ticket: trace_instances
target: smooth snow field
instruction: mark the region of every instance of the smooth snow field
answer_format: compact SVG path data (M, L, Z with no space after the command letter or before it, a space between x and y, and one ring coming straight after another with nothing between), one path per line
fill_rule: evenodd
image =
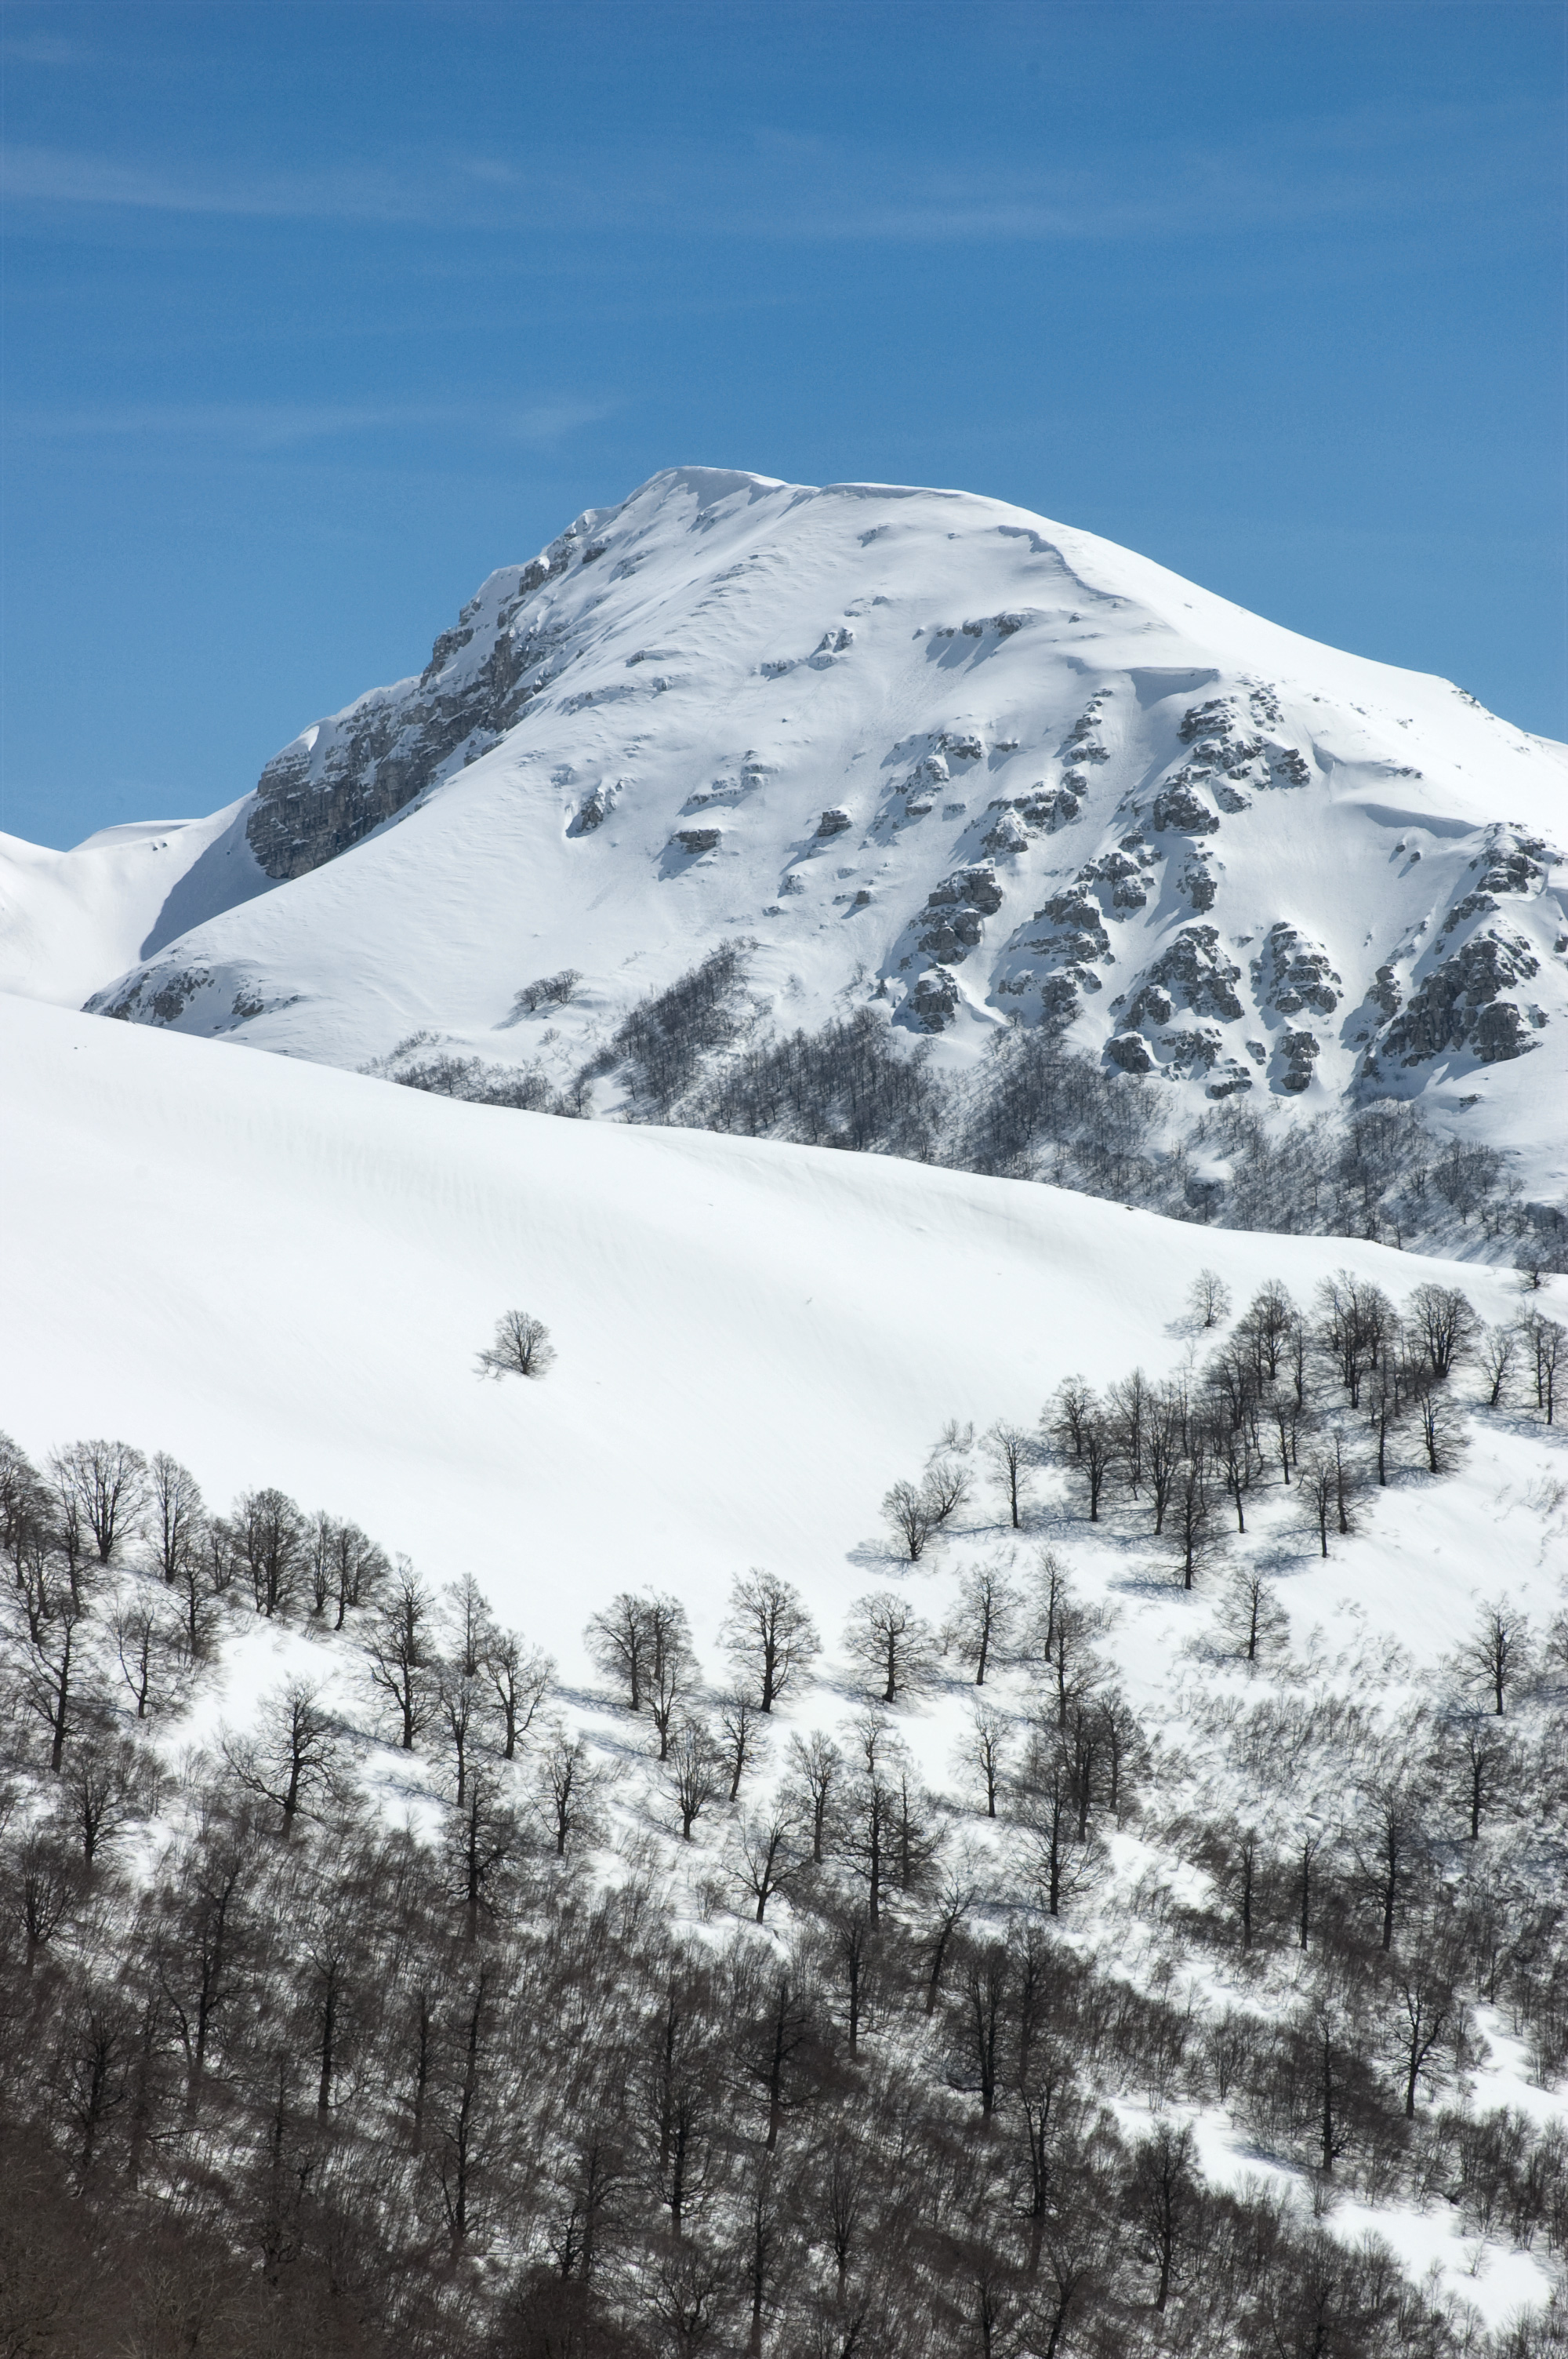
M0 1186L0 1421L34 1454L75 1436L104 1432L183 1459L216 1506L263 1483L353 1519L437 1582L471 1571L502 1614L581 1678L585 1616L622 1586L667 1586L687 1604L700 1649L709 1648L730 1577L761 1563L799 1583L831 1644L854 1595L907 1576L934 1619L946 1608L951 1562L972 1547L1065 1540L1087 1583L1117 1593L1123 1614L1112 1643L1135 1699L1162 1686L1177 1646L1211 1607L1181 1593L1139 1534L1067 1524L1062 1471L1039 1475L1034 1534L1003 1530L991 1492L978 1493L958 1538L910 1569L889 1557L879 1503L892 1481L915 1477L946 1419L1032 1422L1063 1375L1169 1375L1196 1348L1184 1297L1200 1266L1220 1269L1238 1303L1276 1276L1304 1303L1327 1272L1350 1265L1400 1300L1425 1277L1462 1285L1489 1321L1518 1309L1513 1274L1346 1242L1205 1230L1053 1189L827 1151L468 1106L314 1065L0 998L0 1090L6 1139ZM1390 1634L1423 1661L1444 1652L1471 1621L1476 1597L1504 1591L1548 1613L1567 1562L1558 1441L1530 1418L1477 1415L1465 1470L1440 1484L1411 1475L1373 1497L1364 1529L1323 1563L1278 1485L1249 1515L1277 1556L1297 1633ZM515 1305L547 1321L560 1356L545 1381L481 1381L473 1362L501 1312Z

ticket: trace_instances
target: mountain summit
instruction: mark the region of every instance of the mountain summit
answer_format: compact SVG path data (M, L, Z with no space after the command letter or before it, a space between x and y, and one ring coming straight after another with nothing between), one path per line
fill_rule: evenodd
M1475 1133L1529 1151L1538 1186L1568 1029L1564 889L1552 881L1564 788L1564 750L1500 722L1451 683L1336 652L1267 623L1113 543L961 492L850 484L807 489L739 472L677 467L656 475L617 507L589 510L533 561L492 573L415 678L372 691L304 732L269 763L243 814L245 900L168 941L89 1001L96 1011L351 1066L418 1049L568 1077L596 1059L603 1074L628 1012L726 942L743 944L750 1028L814 1027L860 1006L960 1070L1011 1025L1056 1033L1110 1074L1170 1085L1172 1108L1231 1098L1321 1107L1418 1096L1441 1121L1477 1108Z

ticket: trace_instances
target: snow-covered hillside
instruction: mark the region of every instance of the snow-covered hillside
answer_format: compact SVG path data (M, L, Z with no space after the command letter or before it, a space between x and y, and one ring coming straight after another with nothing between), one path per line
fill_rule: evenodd
M1031 1469L1016 1528L967 1430L999 1419L1029 1429L1068 1375L1204 1384L1235 1309L1275 1280L1315 1320L1321 1282L1342 1272L1404 1304L1421 1285L1460 1286L1492 1327L1564 1308L1562 1278L1522 1299L1515 1276L1342 1240L1204 1231L1071 1192L877 1158L459 1104L341 1071L0 996L0 1089L15 1148L0 1164L0 1422L32 1455L93 1431L183 1460L215 1504L267 1484L362 1526L440 1592L471 1573L501 1621L557 1657L547 1732L504 1766L521 1811L557 1756L585 1763L606 1810L571 1868L638 1909L701 1960L808 1961L850 1876L830 1860L816 1887L737 1900L734 1859L811 1733L892 1748L945 1847L941 1892L914 1881L884 1905L919 1974L860 2036L867 2070L908 2073L938 2130L975 2134L959 1976L1033 1940L1174 2045L1160 2063L1129 2042L1083 2051L1085 2149L1112 2190L1176 2136L1184 2201L1250 2205L1273 2224L1263 2304L1282 2302L1281 2236L1316 2255L1341 2309L1386 2262L1345 2259L1371 2231L1424 2288L1426 2341L1345 2340L1346 2352L1534 2359L1552 2348L1563 2096L1549 1892L1563 1855L1556 1777L1567 1543L1562 1435L1534 1408L1524 1357L1495 1410L1469 1359L1442 1386L1435 1473L1407 1413L1386 1486L1372 1484L1369 1409L1333 1406L1332 1353L1315 1348L1308 1391L1358 1468L1350 1534L1314 1530L1307 1477L1285 1484L1260 1454L1239 1533L1219 1514L1195 1585L1125 1486L1090 1523L1080 1473L1059 1446ZM739 1810L710 1788L695 1842L671 1819L670 1776L600 1677L584 1625L626 1590L677 1598L708 1674L735 1576L759 1565L796 1587L827 1645L791 1693ZM367 1799L440 1860L454 1806L437 1753L387 1752L357 1614L341 1639L304 1614L251 1615L238 1582L200 1666L193 1712L151 1724L170 1772L147 1842L155 1918L214 1797L294 1680L351 1751ZM869 1592L944 1630L987 1567L1003 1587L1065 1581L1054 1658L1065 1726L1071 1674L1137 1737L1141 1798L1077 1843L1065 1909L1044 1905L1022 1746L1057 1721L1032 1641L994 1665L981 1712L963 1643L879 1719L843 1633ZM1150 2305L1136 2212L1093 2299L1127 2323L1087 2352L1236 2352L1252 2342L1184 2340L1208 2265L1186 2246L1168 2338ZM1354 2010L1333 1989L1321 1919L1369 1908L1383 1804L1400 1810L1400 1944L1363 1958ZM322 1832L255 1956L309 1989L317 1919L343 1921L335 1834ZM901 1560L881 1509L890 1483L921 1476L943 1429L971 1494L919 1560ZM1484 1917L1493 1948L1411 2050L1398 2010L1434 1934ZM545 2234L493 2147L470 2246L502 2288ZM1354 2146L1335 2147L1311 2076L1304 2105L1270 2082L1324 2017L1336 2073L1361 2073ZM1464 1657L1484 1603L1503 1600L1518 1652L1506 1734L1476 1707ZM559 1356L543 1383L482 1381L474 1355L513 1305L547 1320ZM344 2078L331 2135L403 2154L396 2073ZM1233 1854L1264 1860L1268 1938L1238 1950ZM384 2215L423 2227L430 2174L416 2141ZM987 1727L1010 1763L1000 1819L985 1813L974 1744ZM1486 1841L1464 1842L1464 1743L1485 1765ZM577 2122L552 2096L521 2149L566 2148ZM1268 1659L1243 1659L1234 1615L1250 1576ZM949 2005L923 1948L952 1903ZM566 1942L571 1881L548 1890L541 1952ZM876 2351L981 2349L946 2332ZM1005 2261L1008 2302L1036 2302L1035 2280ZM999 2250L1021 2216L1011 2183L997 2199ZM236 2082L247 2010L236 2006L225 2070ZM1213 1328L1201 1330L1191 1299L1206 1262ZM648 2009L629 1978L617 1995L629 2021ZM389 1964L392 2040L407 1995ZM40 1812L59 1785L28 1762ZM504 1984L506 2019L539 2014ZM75 1930L50 1954L92 1960ZM901 2254L886 2299L914 2282ZM158 2168L178 2185L175 2132ZM616 2299L643 2298L629 2261Z
M648 990L666 984L723 938L746 937L761 1026L807 1027L866 1003L961 1068L1009 1021L1059 1027L1113 1073L1162 1076L1173 1108L1227 1097L1315 1108L1377 1096L1419 1096L1442 1126L1522 1150L1526 1190L1560 1197L1566 1158L1552 1110L1568 1078L1563 749L1510 728L1448 682L1342 655L1260 620L1127 550L1000 503L957 493L846 484L815 491L736 472L671 469L613 508L588 512L534 562L493 573L414 679L374 691L307 731L268 766L245 818L250 847L277 890L152 946L92 1003L101 1011L353 1067L409 1038L501 1063L535 1061L564 1083ZM521 1000L530 983L568 969L582 977L568 1006Z
M0 1002L0 1084L15 1148L0 1173L4 1257L0 1425L39 1451L65 1434L106 1431L185 1459L215 1497L265 1480L381 1532L443 1579L467 1569L576 1675L586 1614L629 1581L673 1589L709 1636L734 1572L762 1561L797 1582L827 1625L889 1569L879 1502L950 1419L1033 1421L1063 1376L1175 1373L1194 1344L1185 1298L1201 1265L1218 1266L1239 1303L1273 1277L1306 1305L1319 1279L1347 1265L1401 1300L1424 1279L1462 1283L1485 1319L1513 1315L1515 1277L1351 1242L1201 1231L1073 1193L865 1158L654 1128L582 1124L459 1105L295 1061L246 1056L7 999ZM1352 1614L1433 1661L1465 1629L1482 1589L1547 1607L1566 1547L1544 1442L1506 1419L1487 1424L1462 1479L1385 1495L1367 1535L1320 1564L1311 1535L1292 1541L1307 1620ZM1123 1645L1140 1698L1157 1690L1195 1602L1164 1583L1132 1587ZM513 1304L548 1321L560 1363L544 1386L479 1382L473 1356ZM1108 1582L1153 1560L1107 1552L1097 1571Z
M204 820L135 823L107 828L62 853L0 834L0 988L74 1008L133 962L156 956L169 942L223 910L270 889L272 881L254 858L245 834L252 801L247 797Z

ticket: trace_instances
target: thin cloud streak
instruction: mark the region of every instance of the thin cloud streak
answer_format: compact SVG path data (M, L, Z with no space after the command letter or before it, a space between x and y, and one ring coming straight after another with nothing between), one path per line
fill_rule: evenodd
M562 398L515 407L492 403L440 403L379 405L245 404L151 404L71 412L10 412L6 423L12 436L39 440L152 440L178 439L240 445L258 450L297 448L306 443L381 433L436 431L473 435L505 443L544 447L581 428L602 421L622 406L618 400Z
M532 152L524 164L497 155L452 156L418 177L366 164L327 172L174 170L36 146L0 151L0 194L16 206L145 211L265 220L332 219L371 227L440 227L482 233L568 235L594 230L806 244L1082 243L1197 237L1366 215L1384 221L1435 205L1450 210L1519 202L1531 190L1545 193L1552 168L1530 133L1545 126L1523 109L1507 170L1459 150L1464 120L1430 107L1390 117L1365 110L1213 145L1151 144L1111 174L1073 168L999 173L981 161L931 167L768 126L754 128L744 158L681 142L621 154L615 179L584 175ZM1442 168L1421 169L1421 153L1442 154Z

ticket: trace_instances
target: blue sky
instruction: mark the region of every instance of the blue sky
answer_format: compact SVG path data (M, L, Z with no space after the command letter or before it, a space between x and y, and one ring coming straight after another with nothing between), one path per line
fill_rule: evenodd
M1527 728L1568 735L1564 548L1563 49L1566 15L1554 0L1214 5L1193 0L919 5L406 5L27 6L0 12L5 247L0 572L0 827L60 845L114 821L207 810L247 789L266 756L310 719L414 669L480 579L670 462L736 464L802 481L896 480L965 485L1109 535L1293 627L1381 658L1444 672Z

